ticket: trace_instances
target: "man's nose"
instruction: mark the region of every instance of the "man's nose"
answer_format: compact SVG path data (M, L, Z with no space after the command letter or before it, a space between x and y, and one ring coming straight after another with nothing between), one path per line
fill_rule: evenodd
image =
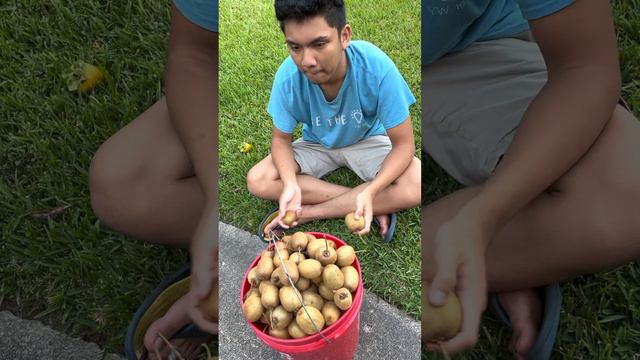
M312 67L316 66L317 62L316 63L315 55L313 51L309 49L305 49L303 50L302 59L302 63L303 67Z

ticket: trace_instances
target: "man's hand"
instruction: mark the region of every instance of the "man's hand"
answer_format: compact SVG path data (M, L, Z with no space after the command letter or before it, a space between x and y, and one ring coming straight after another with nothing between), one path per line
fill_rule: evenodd
M218 324L213 322L211 318L204 313L201 307L202 302L209 296L212 291L212 286L218 286L218 221L216 214L205 210L192 240L190 252L191 254L191 271L189 301L188 313L192 321L201 329L210 333L214 334L218 332Z
M429 301L434 305L443 305L449 292L455 291L461 302L463 317L461 330L454 338L439 344L429 344L427 348L431 351L442 351L442 347L451 354L463 351L474 346L477 342L481 317L486 305L487 289L485 267L485 249L493 235L492 228L484 225L481 221L481 215L476 212L463 209L456 216L449 221L441 225L434 240L434 257L437 270L430 287Z
M360 217L364 216L365 223L365 227L355 234L364 235L369 233L372 220L373 216L373 199L375 196L371 191L370 187L366 187L363 191L358 194L356 198L356 210L354 216L355 219L359 219Z
M287 210L295 211L297 217L301 216L301 190L298 184L294 182L295 183L285 183L279 201L279 215L270 222L264 229L264 235L268 236L275 227L279 225L283 228L287 229L291 226L294 227L298 224L296 220L289 226L283 223L282 220Z

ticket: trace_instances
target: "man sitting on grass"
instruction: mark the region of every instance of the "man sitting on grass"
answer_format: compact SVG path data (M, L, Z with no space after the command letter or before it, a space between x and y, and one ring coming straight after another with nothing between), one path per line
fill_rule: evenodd
M415 147L408 107L416 101L406 83L390 58L374 45L364 41L351 41L351 28L347 23L343 0L275 0L276 15L285 37L290 56L281 65L275 76L268 110L273 119L272 142L272 153L253 167L247 175L248 191L261 198L279 201L279 215L260 231L267 236L277 225L288 228L281 220L287 210L296 211L298 218L294 225L314 219L338 218L355 211L357 218L364 215L365 227L358 234L368 234L373 216L377 217L381 234L387 242L391 239L392 231L388 232L391 213L419 205L421 197L421 161L414 157ZM365 182L352 189L322 180L323 176L340 167L348 167ZM303 123L303 137L292 143L292 134L298 123Z

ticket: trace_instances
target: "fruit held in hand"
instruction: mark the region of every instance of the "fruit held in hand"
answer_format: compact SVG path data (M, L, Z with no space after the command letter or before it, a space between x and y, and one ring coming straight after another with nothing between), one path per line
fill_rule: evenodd
M422 341L429 342L449 339L455 336L460 330L462 322L462 308L459 299L453 292L449 293L445 305L438 307L433 306L428 299L429 289L429 285L423 285L422 306Z
M365 228L365 221L363 216L360 216L359 219L355 219L355 213L350 213L345 216L345 222L348 229L352 232L356 232L361 230Z
M287 210L283 218L282 217L282 221L285 225L290 226L297 220L297 216L295 212L291 210Z

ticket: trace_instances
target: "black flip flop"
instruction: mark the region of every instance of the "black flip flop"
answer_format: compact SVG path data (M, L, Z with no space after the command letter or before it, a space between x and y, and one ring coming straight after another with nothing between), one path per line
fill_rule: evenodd
M260 239L262 241L266 243L270 243L270 238L265 236L264 232L264 228L279 215L279 207L274 207L276 208L271 209L269 213L264 217L260 223L257 231L257 235ZM273 230L276 234L280 232L284 233L284 228L283 230L280 226L276 226Z
M145 360L149 357L143 342L145 333L150 325L161 316L163 316L174 303L189 291L190 264L186 264L181 269L165 278L147 297L137 310L129 324L125 340L125 354L128 360ZM195 324L189 323L172 335L170 339L199 338L213 338L217 336L199 329Z
M386 243L390 243L393 239L393 237L395 232L397 221L397 216L395 213L391 213L390 215L389 213L390 220L389 227L388 225L388 230L383 240ZM380 228L380 224L376 217L373 218L373 223L375 223Z

